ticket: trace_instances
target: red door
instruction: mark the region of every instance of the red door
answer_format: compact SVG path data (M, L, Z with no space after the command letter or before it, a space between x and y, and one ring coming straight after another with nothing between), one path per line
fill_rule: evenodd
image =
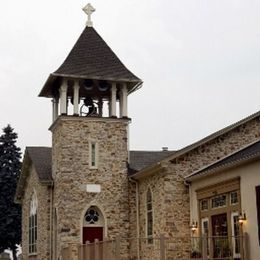
M95 240L96 239L100 240L98 241L103 241L103 227L83 227L83 244L85 244L87 240L88 241L91 243L93 243Z

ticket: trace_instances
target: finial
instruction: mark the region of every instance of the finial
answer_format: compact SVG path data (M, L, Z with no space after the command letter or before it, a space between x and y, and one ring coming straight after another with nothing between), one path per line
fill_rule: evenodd
M89 2L83 9L83 11L87 14L88 18L87 23L86 22L87 27L91 27L93 26L93 22L91 20L91 16L94 11L95 13L95 9Z

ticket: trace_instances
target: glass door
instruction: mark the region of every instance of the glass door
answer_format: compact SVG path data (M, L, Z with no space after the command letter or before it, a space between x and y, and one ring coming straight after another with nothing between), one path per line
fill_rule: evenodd
M215 258L219 258L219 259L230 256L229 244L228 237L228 231L227 214L225 213L221 214L212 216L212 231L213 239L212 237L213 247L213 257Z
M232 239L233 257L236 259L240 259L240 238L239 221L239 213L237 212L232 212L231 215L232 234Z

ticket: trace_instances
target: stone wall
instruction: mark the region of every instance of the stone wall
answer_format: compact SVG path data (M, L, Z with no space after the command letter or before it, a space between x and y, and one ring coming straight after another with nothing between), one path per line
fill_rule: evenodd
M86 211L91 205L97 206L103 213L105 220L105 227L104 235L109 238L122 237L129 237L128 194L127 164L128 160L127 141L128 119L122 119L101 118L81 117L71 117L65 116L59 118L51 128L53 135L53 169L52 169L54 181L54 206L57 211L57 220L58 225L57 230L57 244L58 252L69 243L82 243L82 232L83 218ZM89 163L89 150L90 141L96 142L98 146L98 169L91 169ZM85 188L86 184L101 184L101 193L88 193ZM128 259L128 253L127 244L124 244L121 254L122 259Z
M150 186L153 192L154 216L154 236L161 234L171 237L190 236L190 215L189 194L188 187L184 185L184 177L206 165L212 163L221 158L259 139L260 137L260 120L256 118L212 140L172 160L164 160L162 163L165 168L166 174L162 172L139 180L140 220L140 235L145 237L146 221L146 215L145 194ZM183 246L183 254L182 259L186 259L185 251L189 246L189 240ZM130 201L135 199L131 197Z
M46 260L50 259L50 227L49 223L50 217L50 192L48 186L45 186L39 183L39 179L35 169L33 166L30 166L28 179L27 180L27 184L25 188L24 196L22 202L22 253L23 259L31 259ZM29 225L30 203L31 199L34 192L36 192L38 202L37 215L37 254L29 255Z

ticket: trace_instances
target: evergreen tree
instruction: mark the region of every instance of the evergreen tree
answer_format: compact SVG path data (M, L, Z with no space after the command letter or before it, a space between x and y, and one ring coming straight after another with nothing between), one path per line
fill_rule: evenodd
M16 189L17 181L19 177L21 165L20 159L21 157L20 148L16 147L17 135L13 130L13 128L9 125L3 129L3 133L0 137L0 253L6 249L10 249L13 254L15 260L16 258L16 254L17 244L20 244L21 240L21 209L20 205L14 203L14 198Z

